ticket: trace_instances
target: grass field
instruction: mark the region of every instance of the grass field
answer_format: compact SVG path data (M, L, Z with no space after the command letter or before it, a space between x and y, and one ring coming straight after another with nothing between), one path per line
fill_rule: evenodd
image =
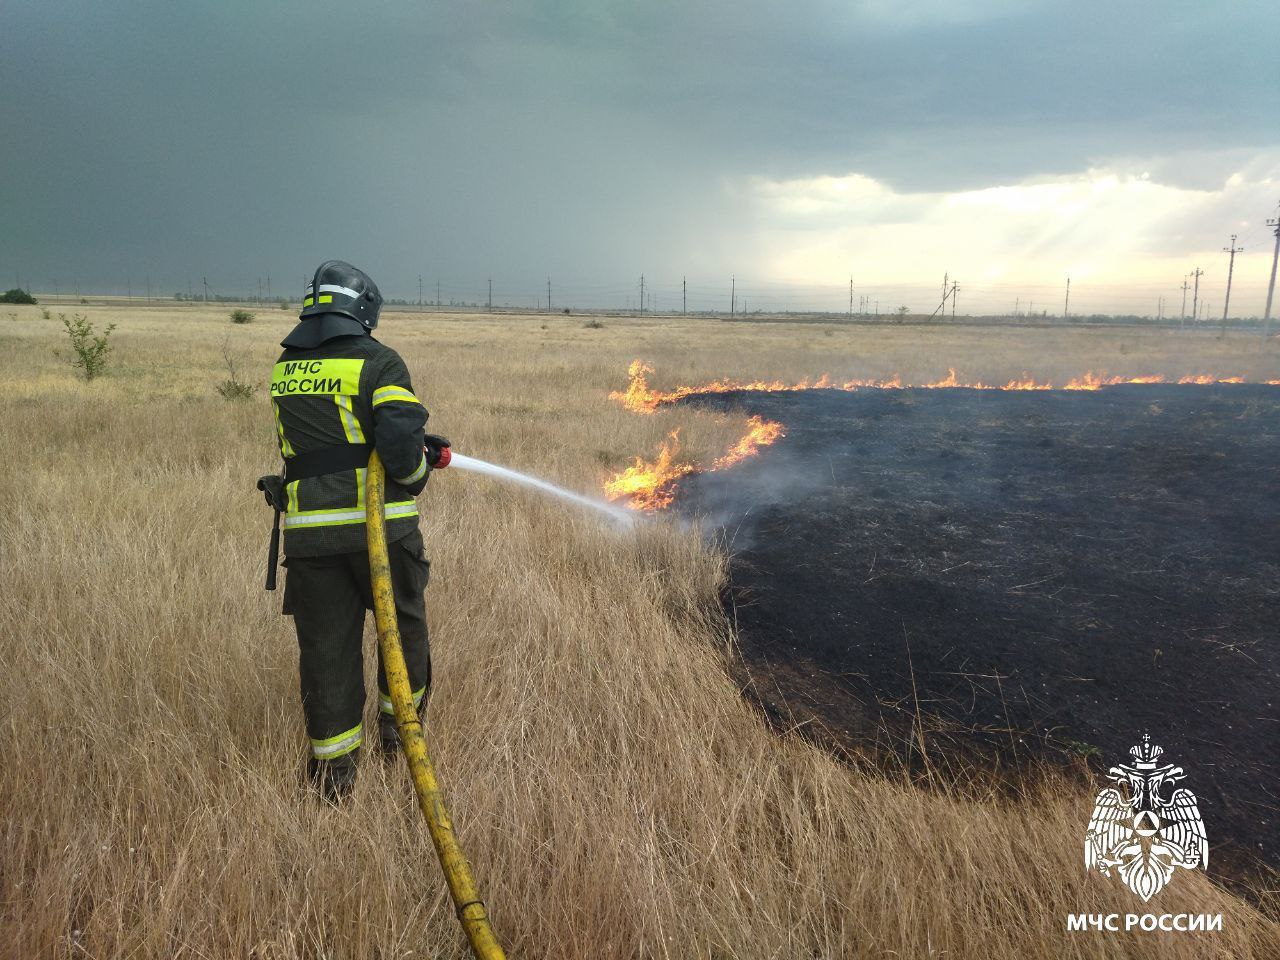
M0 439L0 659L0 956L7 958L455 958L466 954L405 770L366 755L355 800L337 811L316 805L298 780L305 754L292 627L262 583L269 515L252 483L277 463L267 398L231 403L216 395L227 337L244 379L265 383L293 314L264 309L252 325L231 326L225 309L125 306L0 310ZM436 677L427 733L463 848L472 860L498 934L513 957L583 958L1070 957L1275 957L1280 951L1273 902L1261 891L1252 906L1186 871L1146 907L1119 886L1085 874L1080 850L1092 796L1049 775L1018 797L933 789L848 768L800 739L771 734L726 677L733 636L716 603L725 562L693 532L660 520L628 535L602 527L593 516L452 470L435 476L421 502L434 579L428 593ZM737 439L741 423L683 408L638 417L605 400L637 355L652 362L661 385L721 377L942 377L951 366L963 377L999 383L1024 373L1059 381L1091 369L1123 374L1280 376L1280 350L1256 337L1163 331L884 327L609 318L592 330L579 318L386 314L382 339L402 352L436 428L466 452L588 492L679 425L689 454L710 459ZM1222 933L1065 933L1067 913L1223 913ZM57 311L118 323L108 376L87 384L73 376Z

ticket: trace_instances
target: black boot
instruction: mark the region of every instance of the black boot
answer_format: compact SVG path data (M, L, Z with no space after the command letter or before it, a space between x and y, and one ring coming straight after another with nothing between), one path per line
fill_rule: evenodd
M394 717L390 715L379 713L379 733L378 746L380 751L385 759L393 759L399 751L400 744L398 731L396 727Z
M351 793L354 787L357 769L356 757L358 749L334 760L326 761L311 758L308 762L308 776L312 785L326 802L335 805L341 804Z

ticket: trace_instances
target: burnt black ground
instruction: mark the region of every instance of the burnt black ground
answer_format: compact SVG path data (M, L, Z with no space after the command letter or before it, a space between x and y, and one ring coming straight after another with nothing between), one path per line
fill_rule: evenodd
M806 725L831 746L918 760L917 705L932 763L966 756L1005 769L1030 760L1077 761L1083 754L1098 771L1121 761L1146 730L1184 770L1201 803L1214 861L1221 867L1253 857L1276 867L1280 850L1277 810L1280 718L1276 708L1280 611L1280 390L1272 386L1121 386L1097 392L902 391L747 393L692 398L700 406L762 415L785 424L786 438L734 469L690 478L680 492L679 509L708 516L723 530L733 552L729 613L735 618L754 696L777 723Z

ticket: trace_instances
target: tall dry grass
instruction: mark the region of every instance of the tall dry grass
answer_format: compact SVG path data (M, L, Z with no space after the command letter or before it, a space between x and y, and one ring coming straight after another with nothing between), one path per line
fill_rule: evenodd
M1223 912L1221 934L1066 934L1067 912L1142 912L1132 896L1083 872L1080 841L1091 798L1061 782L1030 784L1025 798L957 796L851 770L800 740L769 733L725 675L728 631L715 603L724 563L691 532L661 521L628 536L602 527L591 517L469 475L440 473L422 502L434 580L428 594L436 673L427 734L464 848L471 858L499 935L513 957L1276 957L1276 925L1199 874L1184 873L1149 906L1156 912ZM119 322L113 372L90 385L73 379L55 325L30 309L0 326L0 492L0 731L0 957L382 958L464 956L464 948L404 770L365 756L355 801L337 811L317 805L298 781L305 751L291 626L261 587L268 516L251 483L275 464L266 399L236 406L216 397L226 320L220 311L96 308ZM797 327L608 321L604 330L582 330L579 320L390 317L384 338L402 351L439 428L462 450L587 490L678 422L694 455L718 453L738 426L686 410L636 418L604 402L635 353L657 360L661 376L924 375L964 359L980 377L1091 366L1110 348L1113 372L1278 372L1252 341L1174 340L1158 334L1023 333L992 348L989 334ZM236 331L249 373L264 382L288 318L265 317Z

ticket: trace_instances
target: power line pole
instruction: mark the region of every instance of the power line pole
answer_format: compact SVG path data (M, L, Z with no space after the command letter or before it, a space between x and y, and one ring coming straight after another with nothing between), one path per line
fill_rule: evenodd
M1066 282L1066 290L1064 302L1064 311L1063 316L1064 320L1068 318L1069 314L1070 277L1067 277Z
M848 315L852 318L853 310L853 277L850 275L849 284L849 302Z
M1187 292L1190 287L1184 274L1184 281L1181 288L1182 292L1182 303L1180 317L1180 329L1185 329L1186 309L1186 304Z
M640 313L643 314L645 310L645 277L643 272L640 277L640 284L639 307Z
M549 313L552 308L552 302L551 281L549 276L547 279L547 309Z
M956 305L958 289L958 283L953 282L951 292L952 319L954 320L956 315Z
M682 314L687 316L687 277L682 277Z
M423 299L423 279L421 273L418 276L418 296L417 305L421 308Z
M266 278L267 299L269 303L272 299L271 290L271 284L270 275L268 274Z
M487 307L491 312L492 308L492 281L491 276L488 280L488 296Z
M1270 321L1277 270L1277 262L1280 258L1280 216L1266 220L1266 225L1273 227L1276 241L1273 253L1273 260L1264 315L1264 338L1270 338Z
M1237 235L1232 234L1229 248L1223 248L1223 252L1229 252L1230 256L1229 263L1229 271L1224 304L1223 322L1224 330L1228 315L1234 263L1235 254L1244 250L1236 246Z
M1194 284L1192 317L1193 323L1198 320L1198 293L1199 279L1205 272L1197 267L1191 275L1194 279Z
M731 276L731 317L735 314L736 304L736 276Z
M207 277L202 277L202 280L204 288L204 302L208 302L209 298L208 285L207 281Z

